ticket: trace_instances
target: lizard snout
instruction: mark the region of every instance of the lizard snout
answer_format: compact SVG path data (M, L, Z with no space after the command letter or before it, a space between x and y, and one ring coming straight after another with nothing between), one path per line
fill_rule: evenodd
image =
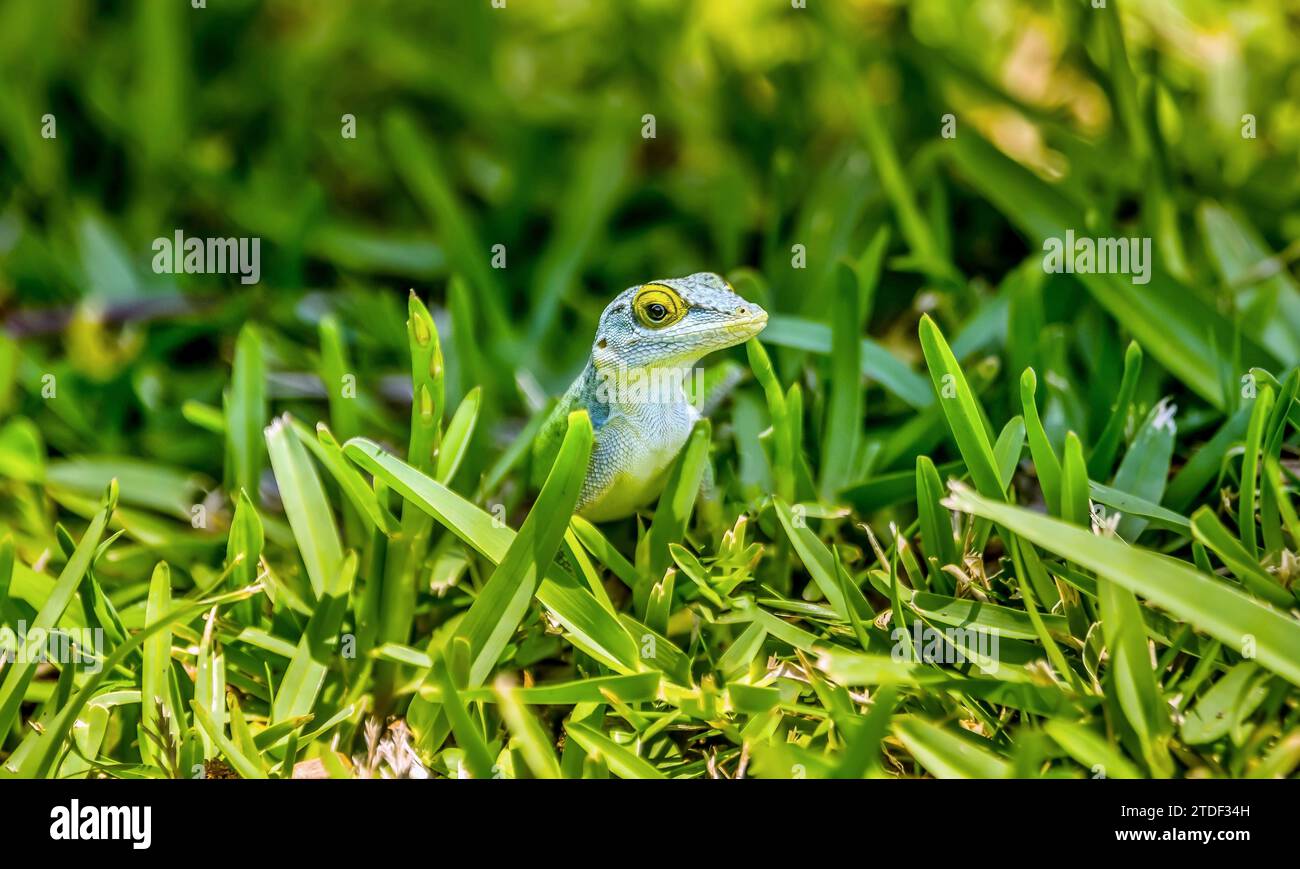
M760 327L766 324L768 317L767 312L761 307L752 303L746 303L735 308L734 315L747 324L751 324Z
M748 301L733 308L732 320L727 329L732 339L746 340L756 335L763 330L768 320L768 313L761 307Z

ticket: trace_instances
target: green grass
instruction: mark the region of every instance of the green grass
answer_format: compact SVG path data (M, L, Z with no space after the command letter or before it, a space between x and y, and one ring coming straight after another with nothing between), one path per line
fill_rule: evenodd
M959 2L808 4L618 3L549 10L545 4L472 5L441 17L398 2L382 10L223 2L199 15L151 3L67 16L37 4L0 0L0 313L0 624L101 638L99 661L0 662L0 776L601 778L1294 777L1300 767L1300 294L1293 263L1300 226L1300 125L1281 99L1297 75L1283 13L1260 1L1243 18L1184 2L1185 34L1141 6ZM586 356L600 311L626 285L709 268L773 314L760 338L706 362L721 400L683 448L657 501L632 519L596 525L572 515L597 429L574 413L554 460L535 468L531 439ZM149 242L180 227L188 234L262 238L262 280L152 273ZM1066 234L1151 238L1152 278L1044 272L1043 241ZM47 110L59 118L56 140L32 126ZM356 115L357 139L338 136L342 113ZM1244 113L1257 115L1258 138L1241 136ZM657 138L641 137L644 113L656 114ZM697 497L710 465L717 497ZM1234 51L1200 54L1213 37Z

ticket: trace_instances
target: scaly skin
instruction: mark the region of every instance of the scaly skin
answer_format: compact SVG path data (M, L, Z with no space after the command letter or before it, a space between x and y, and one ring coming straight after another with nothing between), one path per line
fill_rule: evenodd
M549 471L571 410L586 408L596 437L576 512L593 521L608 521L630 515L660 494L666 474L700 415L683 390L696 363L706 354L741 343L758 334L768 321L764 309L739 297L719 275L697 273L684 278L654 281L627 289L610 303L601 316L588 363L542 427L534 447L534 474L540 479Z

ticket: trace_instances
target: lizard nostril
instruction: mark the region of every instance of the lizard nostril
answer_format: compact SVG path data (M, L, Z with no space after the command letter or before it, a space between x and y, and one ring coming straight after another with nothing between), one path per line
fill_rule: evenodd
M746 308L742 307L736 309L736 313L739 315L747 315L748 312Z
M597 344L598 348L603 349L607 348L607 343L605 339L600 339Z

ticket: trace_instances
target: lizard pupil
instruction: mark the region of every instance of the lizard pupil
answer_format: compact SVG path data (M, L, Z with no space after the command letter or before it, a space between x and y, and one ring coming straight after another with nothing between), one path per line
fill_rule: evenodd
M646 310L649 317L656 322L663 320L667 315L667 310L664 305L657 303L653 303L648 305Z

